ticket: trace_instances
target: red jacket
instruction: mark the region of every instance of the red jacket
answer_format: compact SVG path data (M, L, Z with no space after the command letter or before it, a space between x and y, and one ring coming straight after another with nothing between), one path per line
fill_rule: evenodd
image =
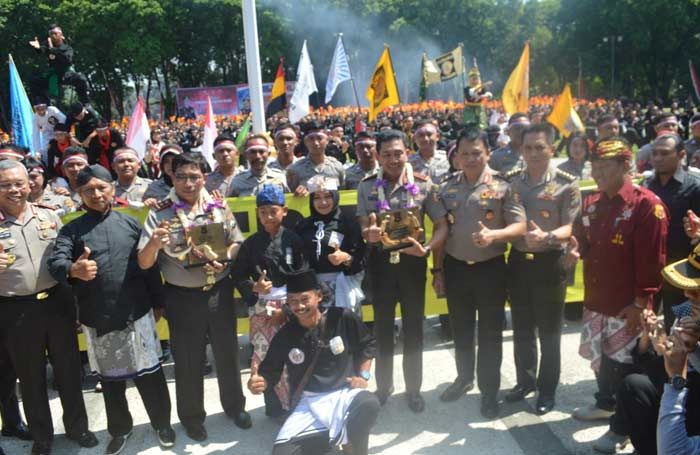
M668 229L668 211L664 204L653 192L627 181L616 195L610 199L605 193L597 192L586 197L583 203L582 211L574 226L574 234L579 242L581 255L584 261L584 305L590 310L610 316L616 316L624 308L634 302L635 297L644 297L650 303L653 295L659 291L662 281L660 273L666 262L666 240Z

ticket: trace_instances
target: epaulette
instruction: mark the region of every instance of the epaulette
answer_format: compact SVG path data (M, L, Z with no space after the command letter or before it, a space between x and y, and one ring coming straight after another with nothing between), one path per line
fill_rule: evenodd
M421 180L419 181L425 182L429 180L429 177L422 174L416 173L414 171L414 179Z
M363 178L362 181L365 181L375 179L378 177L378 174L376 173L369 175Z
M156 212L159 212L173 205L173 202L169 197L162 200L158 201L155 207Z
M448 173L443 176L439 183L440 184L444 183L453 178L457 177L461 174L463 174L463 171L453 171L455 172Z
M522 167L517 169L514 169L505 173L506 174L500 173L498 175L507 180L511 180L514 177L520 175L523 171Z
M569 173L557 168L556 171L556 176L562 177L564 179L571 183L577 180L577 177L572 174Z
M51 206L47 204L39 203L31 203L36 207L50 210L55 211L57 208L55 206Z
M115 197L113 201L113 206L118 207L127 207L129 206L129 202L125 199L119 197Z

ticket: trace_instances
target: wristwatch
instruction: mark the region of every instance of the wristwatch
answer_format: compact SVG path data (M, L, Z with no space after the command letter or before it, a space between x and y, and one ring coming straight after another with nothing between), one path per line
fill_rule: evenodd
M680 375L674 375L669 381L669 382L674 389L680 391L685 388L687 384L687 380Z
M366 381L369 381L371 378L371 373L368 371L361 371L358 375Z
M557 242L558 240L556 236L553 232L549 231L546 237L546 242L548 246L554 246Z
M424 247L425 253L423 257L428 257L430 254L432 250L432 248L429 244L428 246Z

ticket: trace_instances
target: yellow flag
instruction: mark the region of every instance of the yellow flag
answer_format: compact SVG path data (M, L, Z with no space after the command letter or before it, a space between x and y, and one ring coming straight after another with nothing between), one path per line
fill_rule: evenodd
M574 108L574 105L569 84L566 84L562 92L555 102L551 114L547 117L547 121L555 126L565 138L576 132L581 132L585 131L584 126Z
M504 108L509 115L519 112L524 113L528 113L529 87L529 42L526 42L525 46L519 61L507 81L503 89L502 100Z
M400 100L388 46L385 48L376 66L366 93L366 97L369 102L369 120L370 122L375 120L379 112L390 106L399 104Z

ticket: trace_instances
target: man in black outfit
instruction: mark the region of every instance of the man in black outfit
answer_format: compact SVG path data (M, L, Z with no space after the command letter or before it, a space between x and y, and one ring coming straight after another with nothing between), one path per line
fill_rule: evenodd
M15 391L17 378L10 357L10 355L5 346L5 333L3 329L0 329L0 417L2 420L2 436L11 437L15 437L22 440L31 440L31 436L26 426L23 422L20 414L17 397ZM0 454L2 454L2 449L0 449Z
M34 76L30 82L30 89L33 96L38 96L42 95L48 98L51 78L56 76L59 84L73 86L80 101L87 105L90 101L88 94L88 82L86 77L81 73L75 72L72 65L74 52L72 47L66 43L65 38L61 29L56 23L49 26L48 32L49 36L44 44L40 43L37 37L28 43L39 53L47 56L49 68L49 70L40 75Z

